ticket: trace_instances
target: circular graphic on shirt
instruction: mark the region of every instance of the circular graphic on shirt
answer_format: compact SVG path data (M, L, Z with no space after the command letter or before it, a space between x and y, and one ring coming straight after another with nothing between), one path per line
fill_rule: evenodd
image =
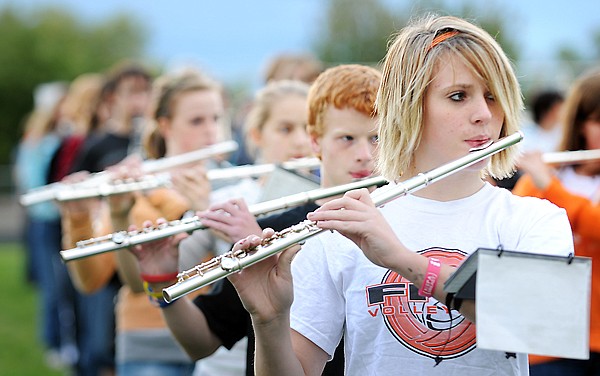
M418 288L401 276L392 271L388 271L381 282L385 285L390 284L403 284L407 286L406 293L387 296L381 305L381 309L386 325L390 331L405 347L419 354L432 358L450 359L462 356L475 348L476 342L475 325L466 319L457 311L451 311L451 316L445 305L432 298L421 297L418 293ZM418 252L428 257L435 257L443 264L457 266L466 257L465 253L459 250L436 248L431 248Z

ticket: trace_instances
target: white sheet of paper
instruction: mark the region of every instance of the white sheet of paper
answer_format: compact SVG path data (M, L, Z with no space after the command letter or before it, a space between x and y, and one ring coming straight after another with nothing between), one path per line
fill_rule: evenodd
M591 259L578 258L569 265L563 260L509 256L498 257L495 253L484 253L479 255L476 286L477 343L478 348L580 359L587 359L589 355L589 330Z

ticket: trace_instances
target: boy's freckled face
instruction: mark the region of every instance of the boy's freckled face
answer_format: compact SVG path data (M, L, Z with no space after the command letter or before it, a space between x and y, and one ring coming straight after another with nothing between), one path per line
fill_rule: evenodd
M331 106L327 111L324 118L324 132L320 137L312 139L314 153L321 155L322 161L322 186L327 187L349 183L354 180L370 176L374 169L374 154L377 143L377 132L375 119L350 108L338 109Z

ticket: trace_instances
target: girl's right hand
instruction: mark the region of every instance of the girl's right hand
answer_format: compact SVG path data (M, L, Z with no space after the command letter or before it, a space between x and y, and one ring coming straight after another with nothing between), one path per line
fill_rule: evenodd
M98 198L88 198L90 199L73 200L59 201L59 205L61 212L71 214L93 214L98 208L100 201ZM70 184L75 184L83 182L90 177L90 173L87 171L79 171L66 176L61 181L61 183L69 185Z
M228 277L236 289L245 308L251 314L254 325L268 324L272 321L288 316L293 299L293 284L291 270L291 263L294 256L300 249L300 245L295 245L278 254L272 256L260 262L245 268L241 271ZM275 232L268 228L262 232L262 237L251 235L235 244L232 250L251 249L261 244L264 239L271 237Z
M187 237L187 233L183 233L134 246L129 248L138 260L141 274L150 275L161 275L174 273L178 272L179 251L178 248L180 241ZM156 227L168 222L163 218L156 220ZM153 226L152 221L145 221L143 225L146 229ZM131 225L128 231L137 231L137 226Z

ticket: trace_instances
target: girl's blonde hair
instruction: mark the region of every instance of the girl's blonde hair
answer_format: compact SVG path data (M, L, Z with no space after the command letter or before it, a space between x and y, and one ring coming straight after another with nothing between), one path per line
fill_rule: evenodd
M91 130L95 112L98 106L103 86L105 83L104 77L100 74L96 73L87 73L79 76L73 80L65 97L62 110L65 117L71 121L73 126L75 127L73 131L80 134L86 134Z
M255 131L262 132L265 124L270 118L273 106L282 99L293 95L305 98L307 97L310 86L302 81L288 80L277 80L269 83L256 93L252 106L246 117L245 123L246 145L249 152L255 158L258 150L249 136Z
M433 80L437 65L450 54L460 59L479 78L485 83L504 113L504 122L501 129L500 138L509 135L519 130L520 113L523 108L523 100L519 85L510 62L496 41L484 30L462 19L450 16L439 16L429 15L413 21L399 32L391 44L384 60L381 83L376 102L380 122L379 131L380 140L377 166L382 175L391 180L396 179L408 170L420 141L423 128L423 112L425 96L428 86ZM485 172L496 178L509 177L514 171L514 162L517 152L516 147L511 147L491 157L490 164Z

